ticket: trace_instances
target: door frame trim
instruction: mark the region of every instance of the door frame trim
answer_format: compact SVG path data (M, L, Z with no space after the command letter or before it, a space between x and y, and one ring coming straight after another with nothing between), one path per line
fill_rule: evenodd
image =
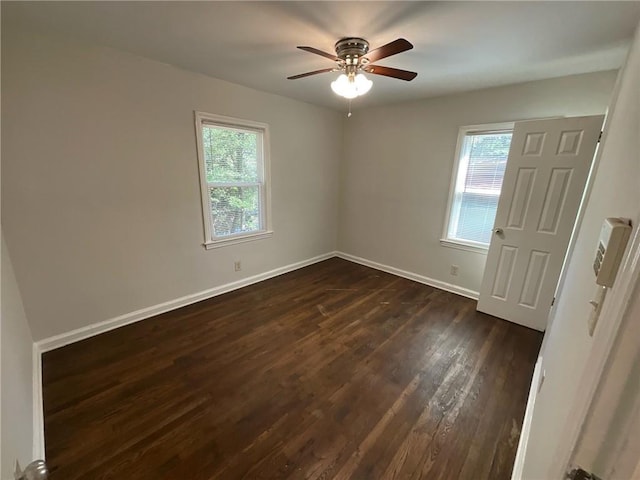
M537 395L544 379L542 368L543 361L542 356L539 356L535 365L530 387L524 419L521 429L520 440L517 449L511 479L514 480L520 480L523 472L525 455L527 448L528 440L533 417L533 412Z

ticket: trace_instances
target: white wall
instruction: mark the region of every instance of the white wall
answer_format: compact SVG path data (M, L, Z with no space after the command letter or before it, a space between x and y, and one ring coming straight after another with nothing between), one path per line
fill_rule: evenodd
M13 478L16 459L23 467L32 461L33 443L33 423L32 408L33 404L32 361L32 338L25 314L21 297L16 281L9 253L2 238L1 253L1 313L1 345L0 349L1 379L1 413L0 420L2 427L0 442L1 448L0 467L0 476L3 480Z
M333 251L336 247L339 167L342 150L343 117L337 112L225 82L117 51L83 44L71 40L36 34L2 25L2 222L34 338L38 340ZM195 110L269 123L271 136L273 238L205 251L193 116ZM242 272L234 272L233 261L242 260Z
M605 113L617 72L610 71L520 84L413 102L355 111L345 126L345 151L342 175L338 249L347 253L477 292L480 286L486 255L440 246L459 126L557 116L579 116ZM460 266L457 278L449 274L452 263Z
M640 478L631 476L640 459L640 373L640 296L640 284L638 284L631 299L631 303L622 323L592 404L583 427L572 463L582 466L595 473L602 478Z
M587 366L587 360L594 345L601 341L602 323L611 320L603 315L593 338L588 337L587 322L592 309L589 304L595 289L591 264L603 219L610 216L631 218L636 230L640 221L640 163L638 155L640 148L640 37L637 33L619 82L617 95L607 119L598 168L573 251L568 263L566 277L552 316L550 327L547 331L542 353L546 377L533 410L532 426L524 462L523 479L530 480L553 478L551 470L559 467L555 456L564 437L566 421L571 412L574 398L585 393L578 391L579 382ZM608 302L616 298L617 288L623 288L614 284L603 307L606 313Z

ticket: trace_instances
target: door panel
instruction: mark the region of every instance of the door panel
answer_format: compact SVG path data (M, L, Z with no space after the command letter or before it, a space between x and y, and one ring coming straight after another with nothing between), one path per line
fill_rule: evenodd
M540 156L542 153L545 138L546 134L543 132L531 132L526 134L522 156Z
M556 169L552 169L551 177L548 185L538 228L538 232L543 233L556 234L559 220L561 216L562 210L566 202L566 197L571 180L573 171L570 169Z
M524 284L520 295L519 305L531 308L537 308L539 297L541 287L545 274L549 257L549 252L535 251L531 252L525 276Z
M536 170L528 168L521 168L518 173L515 189L513 196L513 200L510 207L509 219L507 225L509 228L523 229L525 222L535 179Z
M491 295L497 298L504 299L507 297L508 290L513 274L517 252L517 248L509 246L503 245L501 250L501 254Z
M490 246L478 303L478 310L539 330L544 330L552 300L597 144L604 115L516 123L513 136L496 216L494 233Z

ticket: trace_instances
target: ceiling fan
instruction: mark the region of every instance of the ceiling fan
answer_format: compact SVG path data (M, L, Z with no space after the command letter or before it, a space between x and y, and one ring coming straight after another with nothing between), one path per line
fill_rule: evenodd
M372 82L365 77L363 72L395 78L411 82L418 74L415 72L377 65L373 64L380 60L412 49L413 45L405 39L401 38L384 45L376 49L369 51L369 44L365 39L356 37L347 37L337 41L335 45L335 55L307 46L298 46L299 49L331 59L337 64L333 67L309 72L288 77L291 80L302 78L322 73L333 72L344 72L331 85L333 91L337 94L349 99L365 94L371 89Z

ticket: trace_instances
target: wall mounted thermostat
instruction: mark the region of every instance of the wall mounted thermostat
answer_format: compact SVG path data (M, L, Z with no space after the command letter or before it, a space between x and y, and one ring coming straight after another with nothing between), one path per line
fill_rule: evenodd
M622 259L632 227L627 220L618 218L606 218L602 227L593 265L594 272L596 276L596 283L601 286L612 287Z

